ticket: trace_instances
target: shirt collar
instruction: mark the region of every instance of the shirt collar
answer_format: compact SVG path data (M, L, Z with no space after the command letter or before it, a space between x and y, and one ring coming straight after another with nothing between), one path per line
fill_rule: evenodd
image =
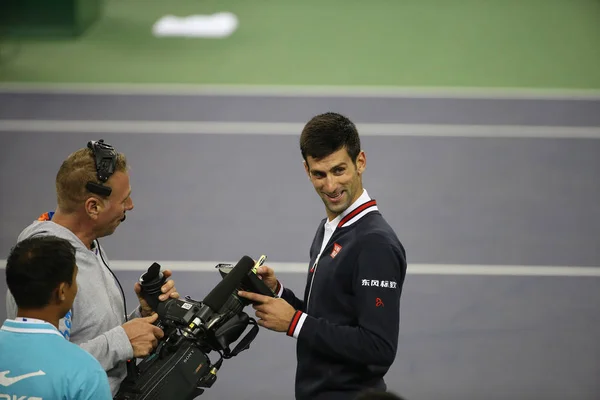
M55 334L60 336L64 338L57 328L48 322L40 320L28 318L20 318L16 319L6 319L0 330L17 333L44 334Z
M378 210L375 200L371 199L367 191L363 187L363 191L359 198L355 201L343 212L331 221L325 221L325 231L334 231L336 228L348 226L359 220L364 215L372 211Z

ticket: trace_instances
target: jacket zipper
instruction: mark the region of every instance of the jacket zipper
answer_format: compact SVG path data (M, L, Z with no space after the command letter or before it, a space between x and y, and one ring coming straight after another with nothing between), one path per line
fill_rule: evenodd
M316 274L318 266L318 263L320 259L321 254L320 252L317 256L312 268L313 269L309 291L307 300L306 311L308 314L310 300L312 289L314 278Z

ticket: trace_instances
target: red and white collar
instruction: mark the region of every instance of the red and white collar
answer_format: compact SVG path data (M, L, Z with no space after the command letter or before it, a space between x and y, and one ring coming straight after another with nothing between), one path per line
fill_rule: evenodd
M370 198L365 188L359 198L354 202L342 213L333 220L325 223L334 226L340 228L349 226L361 219L365 215L373 211L378 211L376 200Z

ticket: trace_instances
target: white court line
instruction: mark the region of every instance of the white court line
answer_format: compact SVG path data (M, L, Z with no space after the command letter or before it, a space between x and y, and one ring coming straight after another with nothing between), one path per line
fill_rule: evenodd
M0 84L0 93L43 93L56 94L117 95L212 96L258 96L281 97L337 97L360 98L438 98L461 99L502 99L577 100L600 100L600 89L531 88L501 87L440 87L380 86L304 85L235 85L223 84L219 85L203 84L115 83L36 83L6 82Z
M522 276L589 277L600 277L600 267L564 266L536 266L514 265L472 265L450 264L416 264L408 264L407 275L461 275L474 276L478 275L497 276ZM164 268L168 268L174 271L215 272L215 266L220 263L229 263L235 265L237 261L156 261ZM111 260L111 269L119 271L146 271L154 261L132 260ZM306 263L273 262L268 264L278 273L306 274L308 268ZM6 260L0 260L0 269L5 269Z
M232 134L299 135L305 123L230 122L206 121L193 122L189 121L114 121L62 120L6 120L0 120L0 131L13 132L67 132L84 134L95 133L150 134ZM504 125L461 125L407 124L357 123L357 127L361 135L368 136L465 137L552 138L600 139L600 127L528 126Z

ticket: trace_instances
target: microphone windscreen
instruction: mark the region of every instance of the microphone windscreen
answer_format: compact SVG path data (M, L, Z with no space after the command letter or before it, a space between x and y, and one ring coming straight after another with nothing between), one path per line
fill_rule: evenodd
M215 313L219 311L238 287L239 287L242 281L248 274L255 264L254 260L248 256L243 256L240 260L234 267L213 289L204 299L203 303L209 307Z

